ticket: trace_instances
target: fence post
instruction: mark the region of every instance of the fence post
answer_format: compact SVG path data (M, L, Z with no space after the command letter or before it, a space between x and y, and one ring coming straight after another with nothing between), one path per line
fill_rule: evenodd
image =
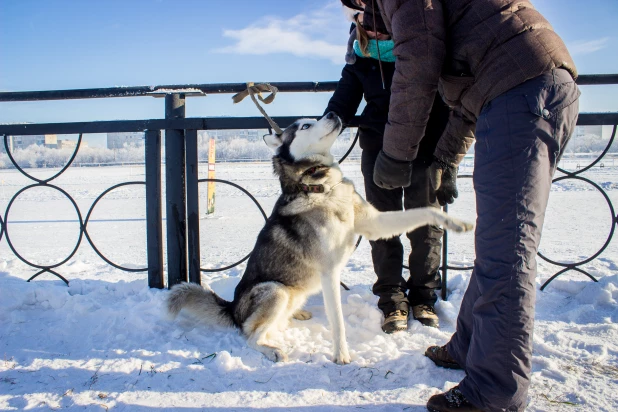
M147 241L148 277L148 287L160 289L164 287L163 268L162 222L161 179L161 130L146 130L145 135L146 199Z
M448 298L447 288L448 274L448 231L444 230L442 242L442 273L441 292L442 300L447 302ZM448 213L448 204L444 204L443 212Z
M185 139L184 130L166 129L165 136L166 182L166 207L168 288L187 280L187 261L186 212L185 197L186 193L185 178ZM166 94L165 99L165 119L177 119L185 117L185 94Z
M186 144L186 168L187 200L187 228L188 250L188 274L189 282L201 284L200 261L199 217L199 197L198 174L198 137L197 130L186 130L185 140Z

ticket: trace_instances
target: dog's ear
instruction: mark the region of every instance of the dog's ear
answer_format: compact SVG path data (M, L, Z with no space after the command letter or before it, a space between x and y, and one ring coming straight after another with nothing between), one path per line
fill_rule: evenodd
M264 134L263 139L266 144L270 149L274 151L282 145L282 142L281 135L277 134Z

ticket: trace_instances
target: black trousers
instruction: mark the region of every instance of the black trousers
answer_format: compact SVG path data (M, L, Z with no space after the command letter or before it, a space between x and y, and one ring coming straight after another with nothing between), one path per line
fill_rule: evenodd
M409 306L421 304L434 304L437 299L436 291L441 285L439 270L441 255L441 239L444 231L438 226L424 226L406 234L412 247L409 257L410 278L407 280L402 276L403 246L399 237L383 240L371 241L372 258L377 280L373 287L373 293L379 297L378 306L386 315L398 309L409 310ZM423 207L440 207L436 199L429 180L428 168L425 162L414 162L411 185L409 187L390 190L379 188L373 181L373 170L379 151L362 150L361 169L364 177L366 200L380 211L395 211Z
M461 305L456 331L447 346L448 352L465 370L466 376L459 385L461 391L470 402L486 411L523 411L527 403L527 394L530 383L536 287L536 258L553 176L560 158L574 129L578 115L578 88L568 72L559 68L530 80L497 97L486 104L477 121L474 176L477 210L475 241L476 256L472 275Z

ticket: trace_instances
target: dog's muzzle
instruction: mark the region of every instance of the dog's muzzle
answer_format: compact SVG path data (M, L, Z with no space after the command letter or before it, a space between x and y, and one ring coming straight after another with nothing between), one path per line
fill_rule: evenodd
M336 113L332 111L328 113L323 117L330 121L335 123L333 128L331 132L329 134L333 132L339 128L340 130L342 127L342 122L340 118Z

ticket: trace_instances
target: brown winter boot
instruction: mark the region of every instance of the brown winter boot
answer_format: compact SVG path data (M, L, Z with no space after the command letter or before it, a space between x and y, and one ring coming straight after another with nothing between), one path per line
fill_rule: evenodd
M435 311L433 306L425 304L413 306L412 310L414 319L419 321L423 325L432 327L439 328L439 319Z
M427 349L424 355L431 360L438 366L451 369L462 369L462 367L449 355L445 345L443 346L432 346Z
M395 332L407 330L408 312L404 310L396 310L385 316L384 322L382 326L382 330L387 334L391 334Z
M447 392L432 396L427 403L427 410L431 412L484 412L470 403L459 390L458 386L456 386Z

